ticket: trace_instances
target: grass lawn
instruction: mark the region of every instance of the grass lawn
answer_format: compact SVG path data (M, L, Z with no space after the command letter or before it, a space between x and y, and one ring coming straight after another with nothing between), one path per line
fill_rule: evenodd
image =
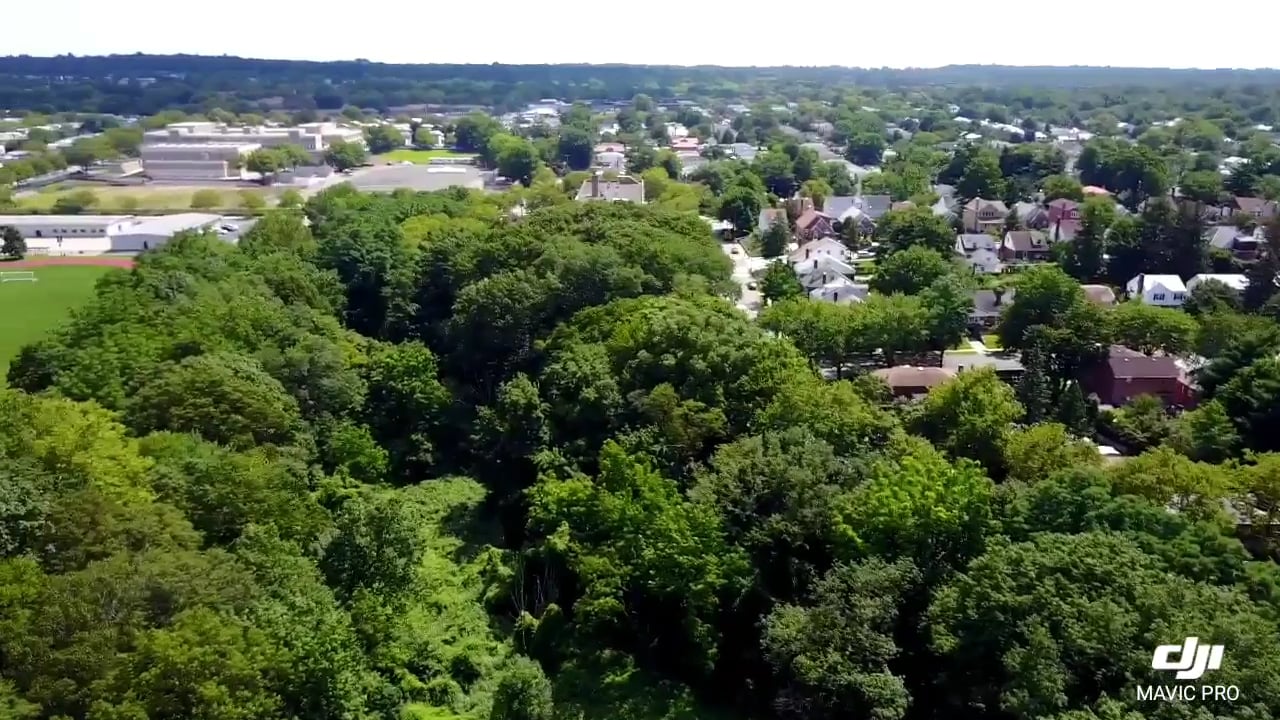
M983 334L983 345L989 350L997 351L1002 350L999 336L995 334Z
M432 158L458 158L475 157L474 154L457 152L452 150L443 149L421 150L403 148L373 158L373 162L411 162L417 164L428 164Z
M276 195L272 188L219 188L186 186L159 186L137 187L59 184L46 187L32 195L18 199L20 206L33 209L51 210L59 198L81 190L90 190L99 201L92 211L102 213L127 213L134 210L191 210L193 195L198 192L218 201L211 207L222 208L231 208L244 206L244 195L252 195L262 198L269 205Z
M81 265L23 268L35 272L36 282L0 282L0 307L5 308L0 314L0 372L7 372L8 364L22 347L40 339L67 319L71 310L85 304L93 295L95 281L113 269L108 267ZM0 272L5 270L5 263L0 263Z

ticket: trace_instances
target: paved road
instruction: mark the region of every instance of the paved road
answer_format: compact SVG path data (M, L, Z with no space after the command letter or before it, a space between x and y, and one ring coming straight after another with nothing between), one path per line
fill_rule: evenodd
M759 291L748 289L748 284L754 281L751 275L753 261L742 246L737 243L723 243L722 248L733 262L733 270L732 277L741 287L741 296L738 302L738 307L748 314L752 318L756 317L763 304L763 299Z
M225 216L223 222L237 226L237 230L233 232L229 233L218 232L219 237L231 243L238 243L240 238L250 230L257 222L257 218L230 216Z

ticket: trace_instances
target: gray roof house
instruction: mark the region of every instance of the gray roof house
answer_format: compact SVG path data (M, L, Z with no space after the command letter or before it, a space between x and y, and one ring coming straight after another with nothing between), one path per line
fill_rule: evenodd
M1049 226L1049 219L1048 214L1044 207L1037 203L1031 202L1016 202L1013 209L1023 227L1032 230L1043 230Z
M973 308L969 313L969 322L990 327L998 321L1003 310L1015 300L1016 290L1011 289L1000 292L984 289L975 291L973 295Z
M728 149L730 153L736 157L746 161L750 161L754 159L758 153L758 149L753 145L747 143L735 142L730 145Z
M892 208L892 200L890 195L860 195L854 197L854 206L859 208L873 221L878 220Z

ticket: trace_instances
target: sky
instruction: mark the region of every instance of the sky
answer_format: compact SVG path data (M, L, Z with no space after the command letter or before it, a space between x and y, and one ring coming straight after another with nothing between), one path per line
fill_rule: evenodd
M1053 3L911 0L871 2L852 0L704 4L673 0L646 0L636 5L568 0L539 3L526 0L382 0L369 4L339 0L132 0L122 5L93 0L52 0L48 2L9 0L3 14L6 36L0 54L182 53L310 60L366 60L397 63L605 63L756 66L934 67L951 64L1076 65L1147 67L1280 67L1280 43L1269 42L1267 29L1280 25L1280 0L1234 0L1229 15L1214 21L1212 9L1187 13L1175 3L1116 0L1075 0ZM1262 28L1262 36L1252 37L1246 28ZM20 28L45 28L31 32L16 32Z

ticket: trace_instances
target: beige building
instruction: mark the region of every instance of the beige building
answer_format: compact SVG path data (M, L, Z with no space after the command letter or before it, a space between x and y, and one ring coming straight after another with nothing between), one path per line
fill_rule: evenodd
M363 132L358 128L343 127L334 123L310 123L293 127L248 126L238 127L212 122L202 121L176 123L145 133L141 153L144 169L152 179L169 180L206 180L243 179L243 171L237 168L236 159L257 149L289 144L299 146L319 160L330 145L336 141L363 142Z
M645 204L644 180L626 175L619 175L613 179L607 179L602 171L596 171L579 189L576 199L580 201L620 201Z

